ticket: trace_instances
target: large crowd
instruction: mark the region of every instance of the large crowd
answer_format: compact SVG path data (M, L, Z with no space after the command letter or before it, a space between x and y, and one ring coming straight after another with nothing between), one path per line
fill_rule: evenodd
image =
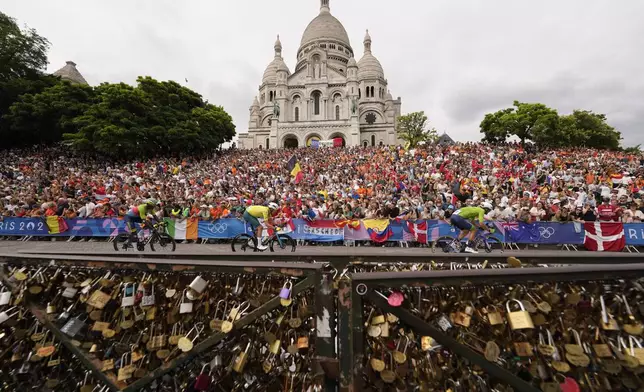
M205 220L240 216L246 206L276 202L287 218L336 219L400 218L405 219L443 219L450 209L490 201L494 207L487 217L494 220L551 221L596 220L598 206L604 202L619 207L623 222L641 222L644 218L644 156L617 152L582 149L540 151L514 144L492 146L478 143L448 145L427 145L407 150L400 147L332 148L285 150L222 150L206 158L158 159L125 162L115 162L73 155L62 146L4 151L0 156L0 217L39 217L56 215L68 218L96 218L124 216L128 209L150 197L163 201L157 215L168 217L194 217ZM304 174L296 179L286 166L294 154Z

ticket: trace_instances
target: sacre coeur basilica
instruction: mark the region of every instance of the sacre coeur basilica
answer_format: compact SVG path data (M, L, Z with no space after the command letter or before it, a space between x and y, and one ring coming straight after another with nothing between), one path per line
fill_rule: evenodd
M372 52L372 41L368 29L364 39L364 52L361 59L357 61L347 33L341 22L331 14L329 0L320 0L320 13L310 22L303 34L297 54L297 62L292 73L282 57L282 45L278 36L274 46L275 53L274 58L265 70L259 90L251 105L248 132L239 134L238 144L240 148L288 148L308 146L314 141L327 140L342 138L342 145L351 146L391 145L400 143L395 131L396 120L401 112L401 98L393 99L382 66Z

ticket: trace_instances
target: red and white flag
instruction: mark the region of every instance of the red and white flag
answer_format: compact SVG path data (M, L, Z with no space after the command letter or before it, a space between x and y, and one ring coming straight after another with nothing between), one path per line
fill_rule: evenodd
M403 241L416 241L422 243L428 243L427 226L427 220L420 220L418 221L402 221L403 229Z
M584 225L585 232L584 245L586 249L593 251L611 251L618 252L623 250L625 246L625 239L623 223L609 222L586 222Z

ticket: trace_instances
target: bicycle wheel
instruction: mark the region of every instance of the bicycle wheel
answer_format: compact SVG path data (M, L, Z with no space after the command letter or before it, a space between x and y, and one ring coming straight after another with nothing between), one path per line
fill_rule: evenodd
M117 235L112 242L115 251L124 250L126 251L133 247L131 241L130 243L129 234L123 233Z
M439 237L434 243L434 248L438 248L442 250L443 252L448 253L454 252L454 249L452 248L452 244L455 240L455 237L449 236L442 236L444 237Z
M256 251L257 241L256 237L244 233L236 236L233 240L231 244L232 251L234 252L238 249L245 252L245 251L250 250Z
M283 234L277 234L272 237L269 241L269 245L271 252L274 252L274 247L284 250L285 249L290 249L293 253L296 248L296 241L292 239L289 235Z
M486 240L482 240L477 243L479 249L482 248L484 249L486 253L490 253L495 249L503 250L503 244L498 239L493 237L486 238L488 239Z
M172 252L176 251L176 243L174 239L169 235L165 233L159 233L152 238L149 243L151 251L156 251L155 244L158 244L161 250L168 250Z

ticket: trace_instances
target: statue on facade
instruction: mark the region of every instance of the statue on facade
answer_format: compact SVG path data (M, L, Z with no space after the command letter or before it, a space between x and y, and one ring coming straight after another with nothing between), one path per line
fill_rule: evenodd
M273 112L273 114L275 118L279 118L280 112L280 107L278 102L276 101L274 101Z
M352 105L351 110L353 115L354 114L355 116L357 109L357 102L354 96L352 99Z

